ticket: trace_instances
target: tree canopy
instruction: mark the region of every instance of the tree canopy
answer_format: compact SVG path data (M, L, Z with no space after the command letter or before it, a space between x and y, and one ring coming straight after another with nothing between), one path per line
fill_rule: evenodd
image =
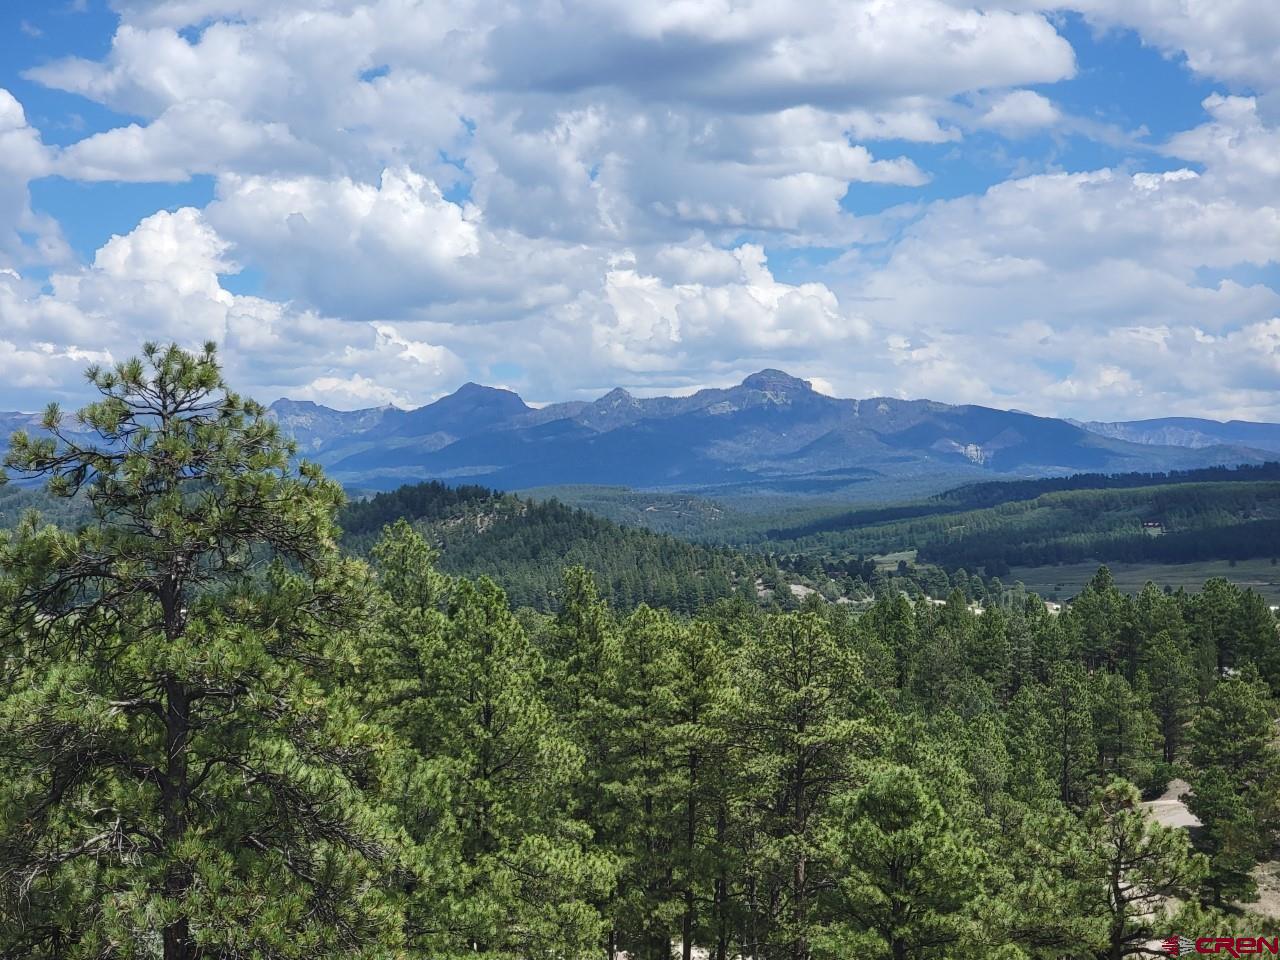
M148 345L140 359L89 372L100 399L80 412L74 431L56 407L45 412L43 436L15 436L6 468L86 505L87 515L57 527L32 514L0 539L0 958L231 960L242 958L620 959L807 960L838 958L1050 960L1164 955L1148 944L1172 933L1261 932L1271 920L1249 919L1258 862L1275 857L1280 829L1280 755L1276 748L1277 622L1255 595L1220 582L1192 594L1122 596L1104 568L1061 617L1033 599L974 608L959 589L944 603L921 603L888 588L864 609L810 595L790 610L768 609L731 591L673 605L611 602L591 572L552 552L543 561L550 604L518 604L492 580L445 570L436 544L383 500L357 557L339 546L340 489L302 461L261 407L225 386L212 345L198 352ZM1200 830L1160 827L1143 802L1181 778Z

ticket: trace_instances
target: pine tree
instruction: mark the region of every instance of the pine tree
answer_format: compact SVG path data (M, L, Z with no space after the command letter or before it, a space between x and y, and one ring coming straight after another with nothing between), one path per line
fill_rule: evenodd
M755 788L750 799L755 833L747 865L747 928L743 933L745 954L809 960L817 891L828 882L817 854L824 817L833 797L848 787L856 758L866 755L874 742L875 728L868 718L870 693L863 683L857 658L830 634L823 619L813 612L771 617L762 631L747 638L740 653L736 713L732 720L739 740L743 779Z
M1158 825L1141 808L1137 791L1125 781L1114 781L1092 797L1076 830L1066 820L1045 836L1046 854L1062 873L1061 893L1073 915L1082 921L1081 930L1090 943L1096 960L1119 960L1139 953L1143 944L1167 935L1171 928L1168 913L1170 905L1191 895L1205 871L1204 859L1191 851L1186 832Z
M1194 709L1197 688L1188 640L1168 630L1161 630L1153 635L1146 644L1145 661L1141 676L1150 697L1151 707L1156 717L1161 743L1163 761L1167 765L1174 763L1183 740L1184 728Z
M628 954L638 960L669 960L672 937L681 909L673 869L682 833L681 802L686 793L685 773L670 734L676 722L676 693L680 628L670 615L641 606L619 626L618 665L611 687L601 706L610 732L606 766L597 772L617 814L607 836L614 851L622 857L620 892L613 909L615 927Z
M1101 670L1089 678L1093 727L1097 749L1097 775L1102 782L1118 777L1145 787L1151 783L1157 742L1156 717L1148 707L1145 692L1135 691L1121 673Z
M1061 767L1052 759L1053 734L1048 720L1045 702L1045 688L1039 684L1029 684L1022 687L1006 707L1002 716L1009 761L1007 793L1023 803L1032 803L1061 795Z
M1280 697L1280 624L1264 598L1253 590L1248 590L1241 593L1234 620L1234 625L1240 658L1255 668L1261 677L1269 686L1273 696Z
M1070 619L1079 632L1079 652L1086 666L1092 668L1104 665L1114 668L1123 661L1125 650L1123 639L1126 626L1126 600L1116 587L1112 576L1107 566L1102 566L1081 592L1070 609Z
M199 354L147 345L141 358L87 374L102 397L77 415L94 444L66 431L64 415L53 405L44 414L45 439L15 435L5 464L22 475L47 477L51 494L86 497L93 514L87 527L72 533L41 527L30 518L0 550L3 658L9 663L0 717L0 953L35 957L120 955L192 960L198 956L322 957L371 955L393 939L398 922L377 881L395 846L363 792L381 738L334 689L351 662L348 630L363 613L369 593L362 565L337 555L333 519L342 491L311 467L291 468L291 451L262 407L225 389L212 343Z
M1189 733L1191 763L1199 770L1218 767L1230 772L1233 782L1243 789L1257 790L1270 785L1276 776L1280 753L1272 742L1274 734L1268 688L1253 673L1225 679L1217 685L1193 723Z
M1261 826L1249 798L1241 792L1226 769L1215 766L1201 771L1195 776L1194 791L1188 802L1189 809L1202 823L1197 835L1197 848L1208 857L1209 869L1203 884L1203 899L1217 907L1223 907L1236 901L1249 902L1258 899L1258 889L1251 872L1265 851Z
M544 700L541 659L493 581L448 581L431 568L432 551L403 521L389 530L373 553L381 582L388 595L383 642L371 642L363 687L376 718L405 736L418 761L404 765L410 789L394 797L405 828L416 844L417 878L412 885L409 930L413 947L432 956L501 960L547 955L582 956L599 944L603 924L591 902L612 884L613 864L589 848L590 830L570 812L574 791L583 776L583 758Z
M1089 699L1087 676L1079 664L1058 664L1051 669L1049 681L1043 691L1043 709L1048 737L1046 745L1049 754L1051 774L1057 785L1060 802L1069 805L1081 804L1088 791L1097 750Z
M1223 578L1212 578L1206 582L1191 604L1192 629L1198 657L1198 667L1203 680L1225 675L1228 667L1233 666L1236 660L1235 623L1235 609L1238 603L1238 588Z
M1267 685L1251 675L1226 678L1218 683L1190 729L1190 757L1193 768L1192 791L1187 807L1202 821L1201 849L1210 856L1211 869L1206 882L1207 898L1218 907L1233 899L1252 899L1256 893L1249 871L1273 841L1276 827L1276 808L1280 791L1280 751L1272 744L1273 731Z
M979 931L974 914L975 901L981 890L983 862L972 838L956 825L914 770L896 765L877 766L862 787L840 800L823 845L835 891L828 913L833 917L818 934L816 955L833 958L858 957L889 960L974 957Z
M895 591L891 599L877 601L869 613L868 620L872 635L891 652L896 666L894 685L898 690L906 690L910 688L919 669L921 660L920 637L914 610L910 602Z
M1000 608L991 608L982 617L972 618L977 621L965 635L965 651L964 660L967 666L991 685L994 691L1002 695L1009 690L1013 675L1011 645L1009 636L1010 615Z
M726 841L733 770L729 762L729 732L726 725L728 671L727 652L716 632L697 622L677 633L671 726L666 733L668 748L680 772L678 807L679 832L675 845L673 880L681 902L680 933L683 960L691 960L696 942L712 944L714 960L726 960L729 931L727 884L729 850Z
M598 850L616 851L621 812L605 786L610 767L613 734L611 698L618 671L619 643L617 624L609 606L601 599L593 576L581 566L565 569L558 597L560 609L544 640L548 704L584 757L584 774L574 791L573 803L577 816L590 827ZM593 901L607 920L618 914L614 890ZM604 934L604 950L611 959L618 953L621 932L612 924Z

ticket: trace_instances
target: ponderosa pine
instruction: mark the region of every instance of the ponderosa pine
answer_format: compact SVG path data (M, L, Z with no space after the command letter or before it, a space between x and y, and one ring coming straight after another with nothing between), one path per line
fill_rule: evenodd
M7 675L0 707L0 955L36 957L345 957L389 955L398 939L398 915L376 880L394 842L362 788L382 736L331 689L349 663L348 632L364 615L368 593L362 565L339 554L333 519L343 492L312 467L291 465L293 450L261 406L226 389L212 344L197 354L148 344L141 357L87 375L102 398L79 412L80 435L66 431L64 414L52 405L42 419L48 437L14 436L5 463L20 476L46 478L52 494L86 499L92 520L75 532L46 527L31 517L0 545L0 638Z

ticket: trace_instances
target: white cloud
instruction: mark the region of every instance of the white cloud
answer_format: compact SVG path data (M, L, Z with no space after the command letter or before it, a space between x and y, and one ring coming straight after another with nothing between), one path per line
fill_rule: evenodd
M1280 184L1280 126L1266 124L1260 116L1256 98L1213 94L1203 100L1203 106L1212 119L1207 123L1174 136L1165 147L1168 153L1179 158L1203 164L1211 181L1231 195L1252 197L1263 203L1274 203Z
M1266 286L1213 277L1243 263L1266 265L1280 252L1280 210L1225 199L1209 179L1180 169L1162 175L1103 172L1043 175L1002 183L983 195L934 204L906 232L882 268L865 268L837 288L842 297L860 298L907 395L945 396L1048 413L1132 418L1180 413L1275 416L1275 394L1263 389L1264 374L1278 362L1273 319L1280 311L1280 294ZM836 386L848 389L861 373L871 373L877 358L869 353L863 368L830 374Z
M1226 85L1204 102L1205 123L1156 145L1059 108L1068 97L1025 88L1072 77L1076 58L1039 0L875 0L502 3L472 0L447 5L381 0L112 0L123 19L103 59L52 61L28 76L130 115L130 122L57 150L44 146L11 96L0 94L0 268L41 260L56 267L46 287L0 273L0 336L50 385L84 351L127 355L147 336L222 340L235 377L269 399L277 392L344 405L419 403L499 362L520 367L515 386L544 399L623 379L638 387L717 382L750 366L787 365L838 392L924 394L1083 415L1151 412L1280 410L1261 385L1274 371L1277 292L1239 269L1273 264L1280 241L1276 128L1269 113L1278 44L1261 0L1078 0L1094 24L1134 26L1146 40ZM217 199L205 209L158 213L103 245L90 265L70 267L53 223L31 213L26 183L54 173L74 179L145 182L214 175ZM972 128L999 135L992 162L1019 175L981 195L923 204L915 200ZM1090 136L1128 153L1131 166L1072 172L1008 156L1011 141L1042 131ZM861 190L909 201L876 217L851 215ZM261 297L233 294L224 278L243 266L262 276Z
M912 95L950 96L970 89L1059 80L1075 71L1072 49L1040 15L968 9L936 0L818 0L797 5L758 1L729 6L723 2L647 4L608 0L604 2L524 7L518 20L499 24L491 34L486 53L500 85L562 92L606 85L657 99L752 111L810 104L836 109Z
M1067 3L1033 3L1037 7L1064 6L1083 11L1103 26L1127 26L1135 28L1147 42L1171 54L1184 54L1191 69L1206 76L1246 84L1263 91L1275 90L1280 84L1280 19L1271 0L1071 0Z
M526 309L565 297L564 285L581 253L553 243L538 244L520 235L490 230L483 224L478 207L449 202L433 181L407 168L384 170L376 186L348 179L225 177L207 216L242 255L270 266L274 282L312 307L331 314L364 320L423 314L443 304L457 304L453 317L460 317L469 303L481 320L490 303L507 303L509 309Z
M370 407L391 405L402 406L414 406L412 400L396 390L361 374L355 373L345 377L326 376L318 377L293 391L291 399L316 401L338 409L361 409Z
M286 392L345 406L374 397L379 402L421 403L454 384L465 368L447 348L401 335L393 326L341 321L283 303L230 293L218 277L238 269L228 256L229 245L193 207L148 216L128 235L114 237L98 251L91 266L55 274L45 292L12 271L0 271L0 356L0 400L9 406L29 406L30 388L60 395L78 389L82 369L91 362L109 362L132 354L145 339L172 340L191 347L211 338L224 344L230 375L246 388L272 399Z
M535 381L571 389L575 377L609 378L621 369L645 374L715 365L722 356L801 356L815 348L865 339L868 327L822 283L781 283L769 271L762 248L748 244L727 252L703 242L686 248L660 247L646 253L647 273L626 257L602 265L591 251L562 251L566 264L584 277L576 296L565 288L543 305L530 304L525 279L555 267L507 250L505 259L481 260L477 254L501 242L445 201L429 182L406 172L390 172L376 191L345 181L261 181L239 184L238 205L214 207L220 221L241 228L242 243L235 244L194 207L153 214L126 235L113 237L98 251L91 266L55 274L44 293L14 274L0 275L0 306L18 355L29 364L40 387L71 384L68 365L89 355L125 357L144 339L171 339L190 346L211 338L224 344L231 376L249 392L314 399L343 407L387 403L410 406L425 402L496 359L523 364ZM251 243L262 257L292 256L312 269L365 273L370 297L388 273L402 271L419 283L425 275L469 272L459 261L476 260L476 273L463 281L482 287L486 272L505 265L512 272L484 292L497 317L477 325L459 305L457 291L425 319L340 321L313 305L232 294L220 278L237 271L240 252ZM321 236L335 238L331 250L292 245L299 217ZM75 347L57 350L39 346L52 338ZM346 285L341 296L359 294L360 286ZM530 308L539 311L537 324L525 318ZM240 221L252 209L260 218Z
M473 181L473 191L494 225L576 239L664 229L673 239L690 228L831 232L842 218L838 204L851 182L921 185L929 176L906 157L880 157L856 140L894 138L937 143L959 135L938 121L947 97L970 90L1060 79L1075 70L1071 48L1040 14L965 9L937 0L841 0L789 6L753 2L727 10L719 2L636 6L604 0L549 8L494 5L484 0L431 9L401 2L246 3L190 1L121 3L124 19L103 62L65 59L28 71L32 78L147 119L91 138L68 149L61 172L84 179L179 180L197 173L344 175L369 182L385 167L409 166L443 185L452 174ZM441 161L443 155L465 162L465 174Z
M0 87L0 268L21 265L30 260L56 261L66 258L67 252L57 223L32 211L27 184L50 173L52 159L51 152L42 142L39 132L28 124L23 107L8 90Z
M174 105L210 99L227 103L251 103L265 96L279 95L294 75L287 61L258 46L258 33L244 25L213 23L191 44L173 28L142 29L124 22L113 37L111 52L105 64L76 57L32 68L27 75L50 87L77 93L121 111L155 117Z
M285 170L315 164L314 149L298 142L283 123L249 123L227 103L216 99L176 103L148 126L133 124L90 136L62 152L56 170L69 178L91 181L183 181L196 174Z
M836 296L821 283L793 285L778 282L767 267L762 248L746 244L734 251L738 275L730 282L710 286L700 283L669 284L621 263L604 278L603 299L579 299L571 315L576 319L589 319L594 351L606 366L637 372L656 369L669 370L706 362L717 356L784 356L860 339L868 334L865 321L842 308Z
M1026 135L1054 125L1061 119L1061 114L1049 99L1038 93L1028 90L1019 90L1006 93L991 103L978 121L981 126L988 127L1012 136Z

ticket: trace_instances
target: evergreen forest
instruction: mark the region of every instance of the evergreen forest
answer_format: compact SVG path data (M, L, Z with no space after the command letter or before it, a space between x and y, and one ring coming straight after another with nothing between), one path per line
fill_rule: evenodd
M72 418L51 405L39 433L11 439L5 469L80 511L47 517L28 510L0 540L0 955L4 960L378 958L469 960L1107 960L1165 956L1170 935L1275 937L1280 920L1263 914L1261 883L1280 846L1280 645L1275 614L1258 595L1216 579L1197 592L1121 594L1104 568L1060 615L1035 597L996 592L981 609L961 590L930 604L871 574L867 603L833 603L816 594L783 607L758 603L749 571L733 555L640 533L619 557L652 553L643 565L611 567L517 522L528 502L467 491L418 490L356 504L294 449L262 406L226 386L213 345L195 353L149 344L138 359L88 371L99 398ZM488 576L458 573L447 544L405 520L504 526L499 553L531 572L513 597ZM1148 804L1168 791L1182 796L1196 827L1164 826ZM591 519L556 504L545 517L584 525ZM663 566L671 583L635 579Z

